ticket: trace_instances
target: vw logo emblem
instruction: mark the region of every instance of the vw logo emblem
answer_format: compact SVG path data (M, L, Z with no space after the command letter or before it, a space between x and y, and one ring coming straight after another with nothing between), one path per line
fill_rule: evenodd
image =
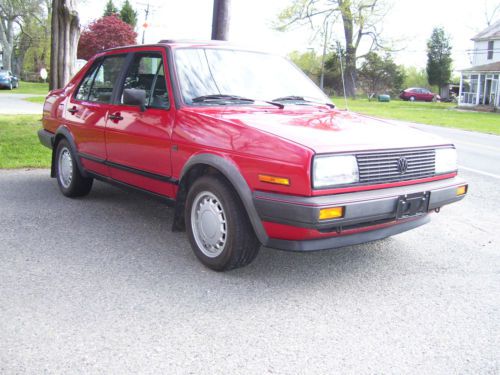
M400 157L397 162L398 171L402 174L403 174L407 171L408 167L408 160L404 157Z

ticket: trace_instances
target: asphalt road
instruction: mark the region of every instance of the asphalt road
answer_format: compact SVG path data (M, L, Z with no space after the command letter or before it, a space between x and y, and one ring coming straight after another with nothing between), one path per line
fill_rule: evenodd
M23 99L36 96L40 96L42 95L30 94L16 94L14 89L14 93L0 93L0 114L42 114L43 104L39 103L35 103L29 102Z
M329 251L301 254L264 249L249 267L226 273L216 273L205 268L195 259L184 233L170 233L173 210L143 196L97 182L89 197L74 200L63 197L47 170L0 171L0 374L128 374L190 373L195 374L330 374L335 373L498 374L500 370L500 205L498 180L466 171L462 175L471 183L470 194L464 201L444 209L426 226L379 242Z

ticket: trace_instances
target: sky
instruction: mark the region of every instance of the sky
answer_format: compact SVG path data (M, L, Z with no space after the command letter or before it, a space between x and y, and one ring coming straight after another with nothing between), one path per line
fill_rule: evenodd
M391 6L381 26L383 38L392 42L397 51L394 55L396 62L407 66L426 67L426 42L435 26L442 26L451 38L453 48L454 68L458 69L470 66L470 54L466 53L474 46L469 39L487 26L485 13L485 9L492 9L500 0L385 0ZM322 41L313 39L313 31L307 26L284 32L274 31L273 26L279 12L290 4L292 0L231 0L231 19L229 35L229 41L243 46L285 55L295 50L306 52L313 47L318 54L322 52ZM149 0L151 8L148 19L149 26L146 31L145 43L155 43L162 39L185 39L208 40L211 35L212 9L213 0ZM79 0L78 5L81 22L83 26L102 15L106 0ZM138 31L140 42L142 37L145 10L148 0L129 0L139 14ZM120 7L123 0L114 0L115 4ZM337 39L342 40L342 35L338 35ZM498 13L496 19L500 18Z

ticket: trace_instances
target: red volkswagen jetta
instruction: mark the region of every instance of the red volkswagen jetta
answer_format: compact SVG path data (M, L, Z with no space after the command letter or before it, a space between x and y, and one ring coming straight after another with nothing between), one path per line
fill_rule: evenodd
M60 190L68 197L84 196L90 192L94 178L161 197L174 206L174 231L186 230L194 252L203 264L215 270L226 270L247 265L254 259L261 245L285 250L302 251L328 249L376 240L412 229L429 221L429 213L464 197L468 187L457 175L456 151L452 144L434 136L348 112L336 110L328 98L292 63L278 56L234 48L226 44L164 41L157 44L118 48L99 53L62 89L51 91L44 104L43 129L39 131L40 142L52 149L52 177L56 177Z

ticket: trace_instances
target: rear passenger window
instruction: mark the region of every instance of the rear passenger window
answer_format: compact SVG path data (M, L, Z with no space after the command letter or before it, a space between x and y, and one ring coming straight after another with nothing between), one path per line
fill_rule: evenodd
M118 55L105 58L99 62L96 62L86 75L75 96L75 99L103 103L111 103L113 88L117 80L125 60L125 55Z
M165 73L162 56L160 53L137 53L134 58L126 76L123 89L138 89L146 91L146 106L156 108L169 108L169 100L166 86ZM123 103L123 94L120 102Z

